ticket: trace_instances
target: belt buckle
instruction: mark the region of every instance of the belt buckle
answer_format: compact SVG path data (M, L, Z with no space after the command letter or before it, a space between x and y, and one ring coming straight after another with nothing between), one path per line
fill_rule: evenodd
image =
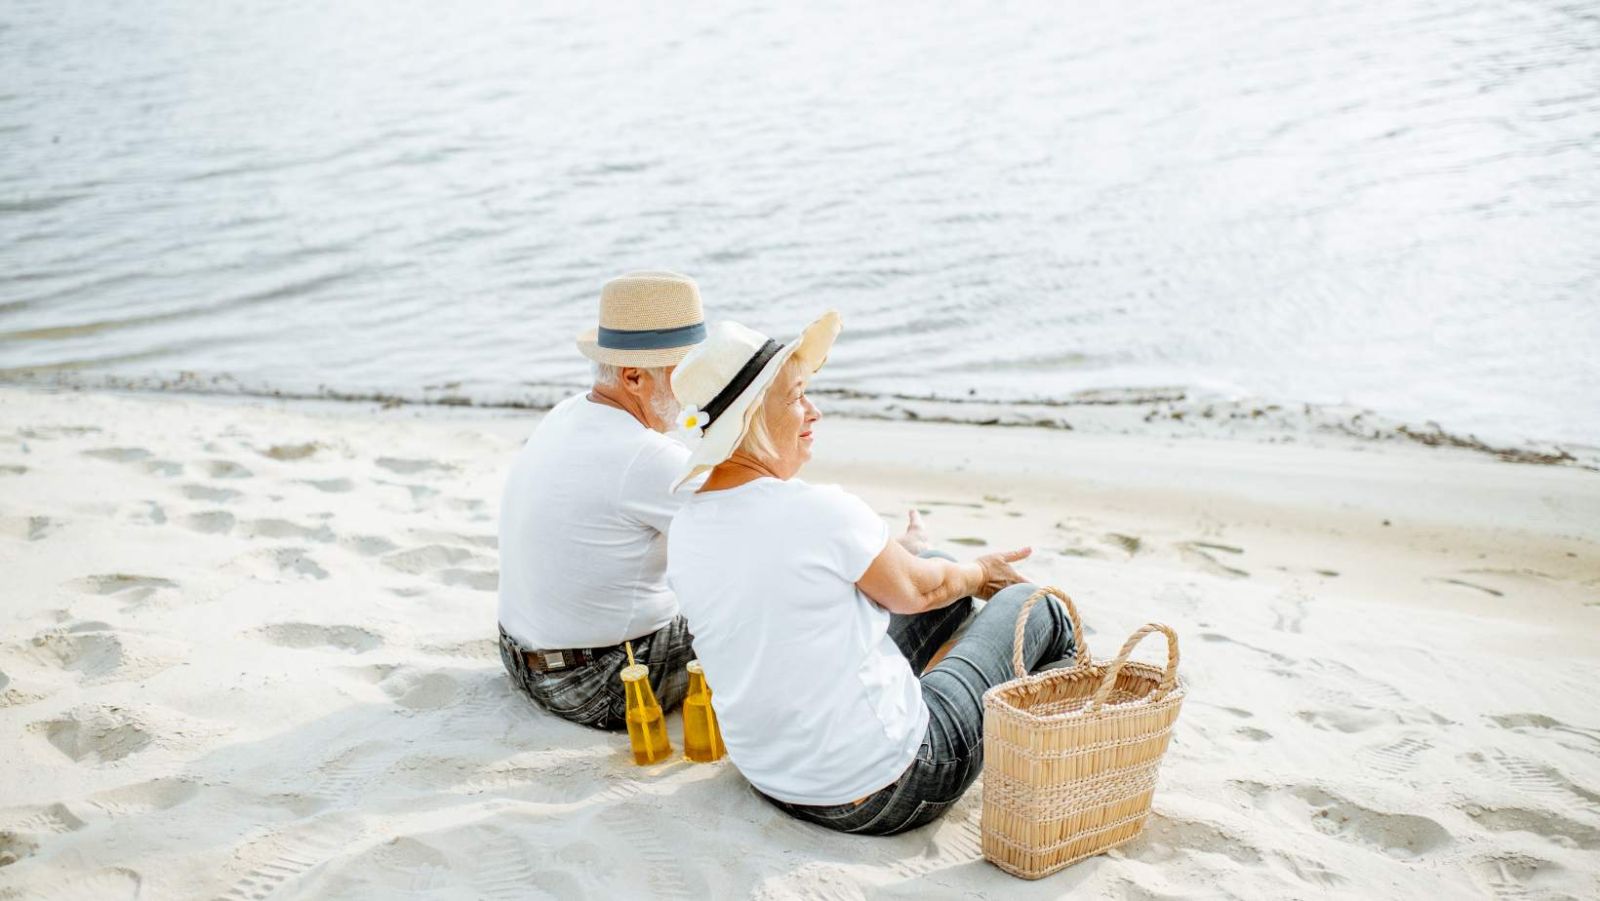
M567 663L566 656L563 652L557 651L547 651L541 653L545 663L545 668L547 672L566 668Z

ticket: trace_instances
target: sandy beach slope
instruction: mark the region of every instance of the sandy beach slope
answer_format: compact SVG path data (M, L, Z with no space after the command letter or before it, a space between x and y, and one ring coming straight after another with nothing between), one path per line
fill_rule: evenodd
M1582 468L1510 464L1462 450L1396 445L1145 438L1038 430L825 419L810 480L842 482L898 525L908 507L921 507L938 544L959 554L1028 543L1038 549L1024 571L1077 597L1102 655L1146 619L1176 626L1191 687L1146 834L1122 849L1035 884L1012 879L979 858L980 783L943 822L895 839L847 838L790 820L756 798L730 764L631 766L624 739L553 720L511 691L493 647L497 500L503 466L536 417L379 411L371 405L302 405L1 388L0 402L0 898L760 898L1597 897L1600 880L1600 474Z

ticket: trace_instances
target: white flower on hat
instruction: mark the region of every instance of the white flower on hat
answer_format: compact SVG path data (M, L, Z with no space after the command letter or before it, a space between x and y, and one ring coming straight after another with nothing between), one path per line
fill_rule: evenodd
M681 409L678 419L678 427L696 438L703 435L707 417L694 405L689 405Z

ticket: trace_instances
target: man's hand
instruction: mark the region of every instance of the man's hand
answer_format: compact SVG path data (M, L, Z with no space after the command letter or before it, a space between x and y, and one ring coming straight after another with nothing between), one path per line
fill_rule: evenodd
M917 510L913 509L908 512L907 526L904 534L895 539L912 555L920 555L930 547L929 536L923 525L920 515Z
M1015 570L1011 564L1024 560L1031 555L1032 547L1026 547L1021 549L984 555L977 558L975 562L983 569L983 581L980 587L973 592L974 596L986 600L1005 588L1028 580Z

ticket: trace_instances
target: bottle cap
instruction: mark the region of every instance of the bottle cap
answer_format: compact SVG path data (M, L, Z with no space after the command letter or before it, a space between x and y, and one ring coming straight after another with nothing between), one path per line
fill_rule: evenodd
M698 659L690 661L686 666L687 672L693 674L699 674L703 675L703 669Z
M648 674L648 667L642 664L633 664L623 668L620 672L620 678L624 681L634 681L646 678Z

